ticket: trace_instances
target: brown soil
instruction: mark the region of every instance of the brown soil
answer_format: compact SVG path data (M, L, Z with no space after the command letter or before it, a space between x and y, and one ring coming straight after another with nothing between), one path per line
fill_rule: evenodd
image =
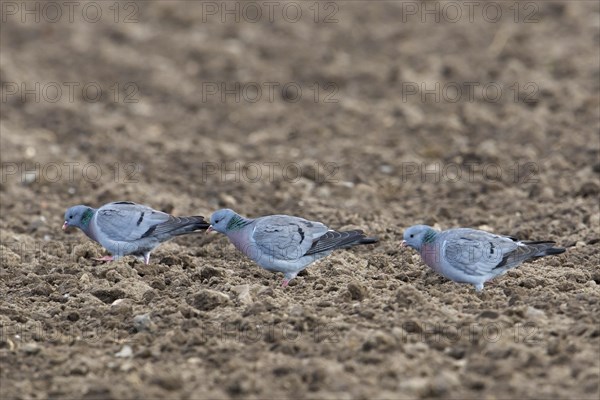
M22 21L11 13L1 24L2 147L0 310L1 398L474 398L598 398L600 374L599 170L599 3L592 1L534 2L536 23L515 23L509 1L499 23L484 21L479 7L471 24L465 14L458 23L407 18L401 2L337 2L336 23L321 23L329 11L322 2L317 24L309 3L301 3L303 17L295 24L276 14L274 23L225 22L202 11L201 3L157 1L139 4L136 23L114 23L109 1L98 24L83 21L80 8L71 24L65 7L61 23ZM204 214L226 206L251 217L280 212L320 220L335 228L360 227L382 239L379 244L337 252L297 277L285 291L278 286L282 276L266 272L239 255L222 235L181 237L158 248L148 267L132 259L101 265L91 260L103 251L77 231L66 235L60 229L66 207L81 203L97 206L113 200L131 200L178 214ZM448 282L425 267L413 251L399 247L403 229L418 222L444 227L469 226L528 239L551 239L569 248L566 254L525 264L491 283L478 295L471 286ZM451 102L449 91L439 99L408 94L412 84L434 84L500 82L503 98L494 102L476 89L474 99ZM266 90L254 104L251 82L297 83L303 97L276 89L270 102ZM242 98L209 96L207 90L222 82L247 84ZM78 82L71 102L66 85L58 102L50 83ZM10 94L23 83L34 89L39 81L41 98ZM91 89L84 97L80 88L94 82L104 93L97 102ZM132 11L122 2L120 20Z

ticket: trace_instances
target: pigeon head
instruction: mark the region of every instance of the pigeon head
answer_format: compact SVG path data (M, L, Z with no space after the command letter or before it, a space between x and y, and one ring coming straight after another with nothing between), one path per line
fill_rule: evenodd
M85 231L88 227L91 220L94 214L94 209L84 205L79 205L69 208L66 212L64 218L63 230L70 226L77 227Z
M413 248L417 250L421 250L422 245L433 240L435 236L436 232L434 229L429 226L425 225L414 225L405 230L403 237L402 245L407 246Z
M211 226L209 227L209 231L213 230L221 233L226 234L229 230L231 228L230 224L234 218L242 218L231 209L220 209L212 214L210 220Z

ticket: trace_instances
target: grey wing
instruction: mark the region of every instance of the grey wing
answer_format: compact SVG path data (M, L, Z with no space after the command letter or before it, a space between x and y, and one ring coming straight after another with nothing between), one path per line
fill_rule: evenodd
M445 232L441 242L442 248L442 259L453 267L471 275L481 276L490 274L494 269L502 266L505 259L516 250L520 245L511 238L493 234L482 231L467 229L457 229Z
M114 202L106 205L98 209L95 221L98 233L105 236L114 241L122 241L127 242L134 241L149 236L150 234L155 235L158 229L163 230L169 228L169 221L175 220L175 218L166 213L154 210L149 207L129 202Z
M284 260L294 260L303 257L309 250L312 246L314 241L328 232L328 227L319 222L315 222L296 217L280 215L274 215L257 219L251 239L261 252L275 259Z

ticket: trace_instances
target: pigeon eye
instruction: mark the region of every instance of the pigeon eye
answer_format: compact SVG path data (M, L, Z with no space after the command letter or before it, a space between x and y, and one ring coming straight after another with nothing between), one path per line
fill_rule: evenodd
M414 238L414 234L411 234L410 237L413 238Z
M72 214L70 217L69 215L69 219L72 219L73 218Z

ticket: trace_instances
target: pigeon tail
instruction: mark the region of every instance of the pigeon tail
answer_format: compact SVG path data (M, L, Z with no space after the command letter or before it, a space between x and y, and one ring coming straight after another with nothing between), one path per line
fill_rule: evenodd
M151 227L151 228L142 235L142 238L151 236L155 236L168 234L170 237L182 235L199 230L206 230L211 225L206 222L202 216L175 217L171 216L168 221Z
M329 231L315 241L314 241L312 246L305 255L310 255L341 248L347 248L355 245L376 243L379 239L370 237L366 237L362 230L354 230L350 231L341 232L335 231Z
M550 241L527 241L522 243L533 248L537 250L537 254L533 257L542 257L550 255L555 255L564 253L566 250L565 248L555 247L556 242Z
M207 230L211 223L206 222L203 216L189 216L187 217L178 217L181 221L178 227L174 229L172 234L176 236L185 234L200 230Z
M567 250L563 248L553 247L556 243L552 241L529 241L527 242L521 242L522 245L517 247L517 248L504 256L501 262L493 269L495 270L500 268L507 269L515 267L521 263L533 258L538 258L550 255L555 255L563 253Z
M564 253L567 250L564 248L559 248L554 247L547 249L542 256L555 255Z

